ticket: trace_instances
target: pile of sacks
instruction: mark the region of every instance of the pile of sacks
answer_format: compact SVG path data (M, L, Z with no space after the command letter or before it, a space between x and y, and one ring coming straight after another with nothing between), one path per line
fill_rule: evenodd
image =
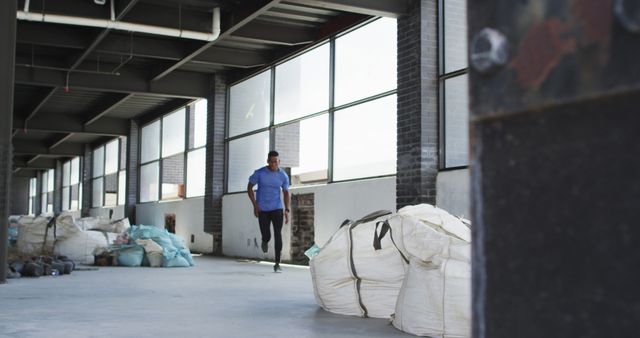
M31 216L22 216L18 221L17 253L19 257L48 256L63 256L79 264L115 265L124 266L179 267L188 267L194 265L193 258L183 239L156 226L138 225L131 226L127 218L114 221L109 219L90 217L75 219L68 213L64 213L57 217Z
M114 245L108 247L101 255L115 258L109 265L115 265L133 267L141 266L160 267L189 267L195 265L192 256L183 239L168 231L155 226L139 225L133 225L120 235L116 240Z
M33 216L22 216L18 221L18 234L16 246L17 255L24 257L41 256L65 256L79 264L94 264L94 252L108 247L116 238L118 234L124 231L130 226L127 218L114 221L109 219L90 217L75 219L68 213L63 213L57 217Z
M469 222L451 215L443 210L428 204L421 204L400 209L397 213L379 212L371 214L358 221L345 221L339 229L311 260L310 265L316 301L325 310L340 314L365 317L390 318L396 328L415 335L437 337L470 337L471 297L471 273L470 254L471 232Z

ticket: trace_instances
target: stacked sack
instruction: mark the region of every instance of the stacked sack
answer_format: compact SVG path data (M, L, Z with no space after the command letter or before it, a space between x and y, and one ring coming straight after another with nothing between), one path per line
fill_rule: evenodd
M310 269L312 276L316 301L325 310L339 314L365 317L386 318L393 314L408 262L392 241L392 236L380 236L382 228L393 215L390 211L382 211L368 215L357 221L345 221L318 253L310 262ZM373 245L375 241L379 241L381 245L375 249ZM391 229L391 233L400 233L398 229Z
M403 331L420 336L460 338L470 337L471 299L471 259L470 255L471 231L469 226L465 221L455 217L443 210L427 204L408 206L399 210L397 214L390 222L400 222L404 240L404 247L410 257L410 264L397 300L392 322L395 327Z
M437 337L470 337L470 294L471 290L470 267L470 246L471 236L469 224L443 210L427 204L404 207L395 214L373 214L355 222L346 221L317 254L310 260L310 265L316 301L325 310L340 314L365 317L392 318L393 325L400 330L417 335Z

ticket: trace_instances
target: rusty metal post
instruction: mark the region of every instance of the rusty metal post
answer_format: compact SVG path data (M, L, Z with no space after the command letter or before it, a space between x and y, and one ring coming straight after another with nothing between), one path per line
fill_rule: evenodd
M14 75L15 55L16 27L16 1L1 1L0 4L0 284L6 283L6 272L8 241L8 222L10 198L10 193L12 169L12 146L11 141L13 106Z
M525 1L478 0L468 2L469 34L471 66L470 74L472 171L472 203L474 223L473 254L473 338L603 337L629 337L638 335L640 312L640 249L640 108L640 14L638 2L621 0Z

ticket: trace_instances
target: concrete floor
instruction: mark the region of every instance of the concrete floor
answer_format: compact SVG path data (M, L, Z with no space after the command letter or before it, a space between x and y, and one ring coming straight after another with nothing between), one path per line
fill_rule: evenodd
M75 271L69 276L11 279L5 284L0 285L0 337L257 337L415 337L397 330L384 319L367 319L337 315L324 311L315 303L310 273L307 267L283 266L283 274L272 273L272 264L205 256L195 257L196 266L191 268L145 268L101 267L95 271Z

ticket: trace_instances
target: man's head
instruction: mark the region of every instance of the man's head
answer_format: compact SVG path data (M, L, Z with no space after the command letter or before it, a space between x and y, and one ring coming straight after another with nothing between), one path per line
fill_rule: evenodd
M278 159L279 153L276 151L271 150L268 154L267 162L268 166L268 167L271 171L275 171L279 170L279 162L280 164L279 157Z

